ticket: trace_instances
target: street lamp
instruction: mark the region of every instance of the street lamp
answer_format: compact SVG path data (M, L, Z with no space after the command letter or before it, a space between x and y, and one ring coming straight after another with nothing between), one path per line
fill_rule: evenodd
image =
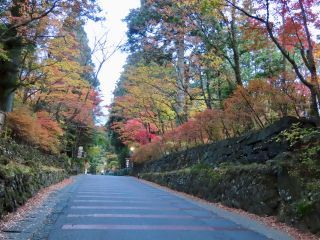
M133 153L134 153L135 148L136 147L132 146L128 149L130 150L129 156L130 154L130 158L127 158L126 161L126 167L127 169L131 167L132 168L133 167L133 163L131 158Z

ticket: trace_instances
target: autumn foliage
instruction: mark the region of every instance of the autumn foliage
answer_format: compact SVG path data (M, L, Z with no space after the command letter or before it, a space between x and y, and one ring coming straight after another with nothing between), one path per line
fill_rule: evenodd
M305 101L307 91L304 91L302 86L296 83L287 84L287 94L285 94L276 87L274 81L252 80L247 87L243 87L239 86L230 97L225 100L223 109L206 109L205 111L197 113L186 122L161 136L159 136L147 144L143 144L133 155L133 160L137 162L148 161L170 153L187 149L199 145L213 142L227 138L238 136L245 132L256 129L260 129L280 118L288 114L295 116L303 116L304 112L305 106L299 105Z
M46 112L39 112L36 114L32 114L32 112L25 108L18 108L12 112L7 114L8 121L8 125L11 130L14 137L18 139L23 142L33 145L47 152L55 153L59 153L60 149L60 140L59 138L63 136L63 131L57 122L52 119Z
M140 8L131 11L126 20L129 29L127 33L128 39L126 46L130 54L115 93L115 98L111 113L115 120L111 128L127 146L137 146L133 156L134 161L141 162L155 159L170 153L240 135L246 132L264 128L282 117L293 116L300 118L308 118L320 125L320 82L319 77L320 55L320 44L318 36L320 25L318 0L277 0L273 1L263 0L242 1L232 0L214 1L196 1L192 0L164 1L149 0L143 2ZM144 142L135 137L137 131L127 127L133 120L139 122L140 128L148 130L147 125L154 124L155 128L144 135Z
M145 124L145 125L140 121L137 119L131 119L125 122L126 123L118 122L113 124L113 129L119 132L120 135L123 142L127 144L133 143L137 143L141 145L144 145L151 142L152 140L156 138L156 134L155 134L158 130L156 126L153 124Z
M0 27L0 46L1 76L5 76L0 84L0 110L8 111L5 132L11 132L12 137L22 142L37 147L44 151L56 154L64 153L73 158L77 156L78 147L89 143L92 139L96 119L102 114L100 104L102 100L100 96L98 74L91 58L93 53L106 48L102 43L93 50L90 49L87 36L84 27L87 19L98 20L100 9L95 1L80 0L68 1L6 1L0 7L0 12L5 18Z

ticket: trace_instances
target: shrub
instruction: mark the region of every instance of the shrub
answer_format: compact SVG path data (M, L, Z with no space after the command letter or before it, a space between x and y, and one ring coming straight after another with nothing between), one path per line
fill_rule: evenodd
M28 144L36 146L47 152L55 153L59 153L60 148L60 144L59 137L63 135L63 131L57 122L50 118L49 114L45 112L39 112L33 115L32 112L26 108L21 107L12 112L7 114L7 126L11 129L13 137L18 140Z

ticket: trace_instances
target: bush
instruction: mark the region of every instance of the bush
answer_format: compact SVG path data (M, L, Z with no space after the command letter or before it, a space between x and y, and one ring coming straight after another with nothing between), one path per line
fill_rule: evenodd
M63 135L63 131L57 122L50 118L49 114L45 112L39 112L33 115L28 109L24 108L19 108L14 111L7 114L7 126L11 129L13 138L28 144L39 147L41 149L47 152L55 153L59 153L60 149L60 142L59 137Z

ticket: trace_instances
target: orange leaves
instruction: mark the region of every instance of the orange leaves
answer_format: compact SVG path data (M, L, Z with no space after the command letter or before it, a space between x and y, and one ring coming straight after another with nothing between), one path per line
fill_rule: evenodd
M224 102L224 118L228 124L227 125L231 126L240 133L249 129L256 128L262 128L269 123L273 122L274 120L287 115L292 115L296 116L303 115L306 108L305 106L298 106L301 104L307 102L304 95L307 91L302 85L288 79L286 83L280 83L274 80L264 81L266 80L251 80L247 88L238 87L231 97ZM303 89L298 91L298 87Z
M27 142L34 143L37 141L36 136L34 136L35 129L37 125L34 118L31 116L31 112L24 108L20 108L8 114L7 115L7 121L9 128L13 130L15 135L19 138L23 139Z
M320 64L320 43L318 43L315 47L315 57Z
M267 31L266 30L262 24L257 21L249 19L248 19L244 25L239 27L241 30L243 34L243 38L244 42L243 44L245 49L249 51L257 51L261 49L265 48L271 45L271 43L268 39Z
M164 155L165 154L163 146L163 143L159 140L155 141L154 141L146 145L141 146L137 151L135 151L132 157L132 160L137 163L139 163L152 160L153 159L158 158Z
M287 51L292 52L296 49L303 50L310 48L308 41L316 38L316 31L312 30L319 28L319 14L317 13L318 7L317 8L318 1L314 0L303 1L297 0L277 0L272 2L269 6L269 12L267 12L266 5L266 1L260 1L256 0L251 3L255 6L256 16L260 17L260 20L255 19L250 21L265 28L269 26L269 31L273 32L273 38ZM307 35L311 34L311 38ZM256 23L260 21L260 24Z
M40 112L36 114L36 119L35 121L38 126L37 125L36 131L37 132L33 133L38 135L38 142L35 144L37 145L44 150L50 152L58 154L60 150L60 143L59 139L63 134L64 133L58 123L50 118L49 114L45 112Z
M37 122L38 122L40 126L46 129L50 135L55 136L62 136L63 134L63 130L62 130L57 122L52 120L52 119L47 112L43 111L36 113L37 118Z
M306 100L308 92L304 85L289 80L285 83L280 83L275 80L252 80L247 87L238 87L230 97L224 101L224 110L214 109L208 109L195 115L185 123L167 132L162 136L139 148L135 153L133 157L134 161L142 162L158 158L172 152L184 150L191 147L220 140L229 137L237 136L249 130L262 128L281 117L288 115L298 116L304 114Z
M32 145L40 147L42 150L53 153L59 153L60 147L59 137L63 136L63 131L60 127L58 123L50 118L49 114L45 112L40 112L33 116L31 112L25 108L17 108L16 110L8 114L8 127L13 130L14 136L22 141Z
M202 132L202 136L203 141L215 141L224 138L223 129L223 124L222 120L223 116L223 112L221 110L217 109L206 109L206 110L200 113L199 113L195 116L195 120L196 120Z

